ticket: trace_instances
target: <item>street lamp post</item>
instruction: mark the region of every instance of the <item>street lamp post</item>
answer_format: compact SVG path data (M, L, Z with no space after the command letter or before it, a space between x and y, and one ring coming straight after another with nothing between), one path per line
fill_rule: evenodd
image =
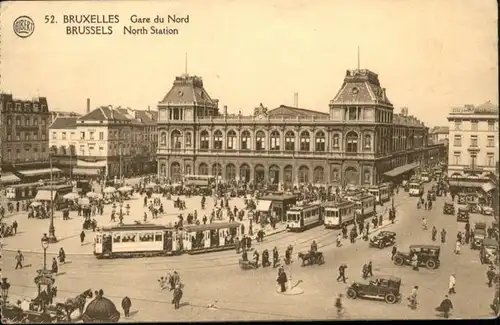
M43 260L43 269L44 271L47 270L46 259L46 253L47 249L49 246L49 238L46 233L44 233L41 239L41 245L44 251Z
M57 239L55 235L54 218L54 206L53 185L53 176L52 159L52 155L49 151L50 177L50 186L51 212L49 228L48 242L53 243L57 243Z

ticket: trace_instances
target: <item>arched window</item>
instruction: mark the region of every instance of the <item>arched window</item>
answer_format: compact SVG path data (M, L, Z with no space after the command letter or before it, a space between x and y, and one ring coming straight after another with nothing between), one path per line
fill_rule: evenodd
M333 136L332 141L332 148L334 149L338 149L336 150L340 149L340 135L337 133L336 132Z
M172 181L177 182L181 180L182 179L182 175L180 163L174 162L171 164L170 171L170 176L172 180Z
M372 147L371 140L372 139L371 135L367 134L364 137L364 149L369 150L371 150Z
M201 163L198 168L198 174L201 175L208 175L208 165L204 163Z
M325 135L323 131L319 131L316 133L315 142L315 151L320 152L325 152Z
M216 176L218 178L220 176L222 176L222 168L221 164L217 163L216 163L212 165L212 176Z
M185 146L187 147L191 147L192 143L192 136L190 132L186 132L185 135Z
M162 132L160 138L160 145L162 146L166 146L167 144L167 136L166 132Z
M244 182L248 182L250 179L251 172L250 167L246 164L242 164L240 167L240 180L242 180Z
M277 131L275 130L271 132L270 137L270 150L275 151L279 151L280 149L280 133Z
M352 131L351 131L347 133L346 138L346 152L354 153L358 152L358 136L356 132Z
M324 168L319 166L315 168L313 172L313 183L315 184L319 184L324 182Z
M208 131L204 130L200 132L200 149L206 150L209 149L209 135ZM205 173L204 175L206 175Z
M249 150L250 148L251 137L250 132L245 130L241 134L241 150Z
M298 175L298 179L299 183L303 183L305 184L309 183L309 168L306 166L302 166L299 168Z
M303 131L300 135L300 151L310 151L310 135L308 131Z
M233 150L236 149L236 132L232 130L230 130L227 134L227 144L226 148L229 150Z
M236 177L236 168L234 164L230 163L231 164L226 165L226 172L225 174L226 180L234 180Z
M257 131L256 136L256 148L254 148L258 151L262 151L265 150L265 133L262 131Z
M213 148L216 150L221 150L222 148L223 143L222 136L222 132L219 130L218 130L214 132L214 137L213 142L214 140Z
M287 131L285 135L285 150L288 151L294 151L295 149L295 136L294 132L290 131Z
M331 171L331 180L332 182L336 182L340 180L340 174L338 169L336 168L332 168Z
M174 149L180 149L181 147L181 135L180 131L176 130L173 130L171 134L171 148Z

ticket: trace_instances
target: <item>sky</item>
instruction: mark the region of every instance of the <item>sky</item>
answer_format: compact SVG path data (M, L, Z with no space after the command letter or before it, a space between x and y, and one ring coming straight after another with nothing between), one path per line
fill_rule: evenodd
M495 0L307 0L210 0L168 1L104 1L2 2L1 7L1 28L0 89L18 98L29 99L38 95L47 97L49 108L84 113L88 97L93 108L103 105L126 106L136 109L154 109L171 87L175 77L185 72L186 52L188 73L203 77L205 87L211 97L220 99L220 108L227 104L229 112L249 114L261 103L271 109L283 104L292 106L295 92L299 94L299 107L327 112L329 101L334 98L341 86L347 69L356 69L360 47L360 67L375 72L397 112L404 106L414 115L430 126L445 125L450 107L491 102L498 103L497 7ZM65 30L73 24L64 24L63 15L119 15L119 24L95 24L113 28L113 35L67 35ZM124 26L178 28L178 35L123 35ZM130 19L133 14L142 17L189 16L189 23L131 24ZM15 18L23 15L31 17L35 25L33 35L21 39L12 31ZM56 23L50 23L52 14Z

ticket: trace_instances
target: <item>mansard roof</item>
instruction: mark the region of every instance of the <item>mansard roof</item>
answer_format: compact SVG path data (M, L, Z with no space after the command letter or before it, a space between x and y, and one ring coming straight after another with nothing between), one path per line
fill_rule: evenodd
M172 87L160 102L160 104L170 104L174 105L176 104L206 106L217 106L216 101L212 99L208 93L204 88L202 78L195 76L184 75L176 78L175 79Z
M333 100L333 104L351 104L360 103L392 105L386 94L385 89L381 87L377 74L367 69L357 69L355 70L347 70L343 85Z

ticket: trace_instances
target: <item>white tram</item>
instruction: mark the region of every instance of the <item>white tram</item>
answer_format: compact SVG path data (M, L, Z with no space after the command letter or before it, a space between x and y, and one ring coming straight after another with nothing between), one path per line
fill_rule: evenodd
M328 202L324 204L324 224L326 229L333 228L340 228L348 224L353 223L355 215L355 203L351 201L344 201L340 202Z
M189 225L184 227L183 234L183 246L185 251L189 254L196 254L208 252L227 250L236 248L234 239L240 237L241 224L237 222L222 222L220 223L215 223L199 225Z
M356 197L353 199L355 204L355 212L358 216L359 214L363 220L366 218L373 216L376 212L376 206L375 208L376 202L376 201L375 197L369 194L364 194L366 195L360 195Z
M309 228L316 226L322 223L323 209L322 205L314 203L302 206L290 207L286 213L287 223L287 228L291 231L302 231Z
M94 255L98 258L142 257L166 255L179 253L181 248L180 235L174 228L160 225L147 224L125 225L109 227L105 227L95 235L94 244Z
M424 189L423 182L422 182L418 180L411 180L409 184L409 196L419 196L423 195Z
M369 187L368 192L374 196L375 196L377 203L382 204L389 201L390 199L390 185L387 183L383 183L378 185Z

